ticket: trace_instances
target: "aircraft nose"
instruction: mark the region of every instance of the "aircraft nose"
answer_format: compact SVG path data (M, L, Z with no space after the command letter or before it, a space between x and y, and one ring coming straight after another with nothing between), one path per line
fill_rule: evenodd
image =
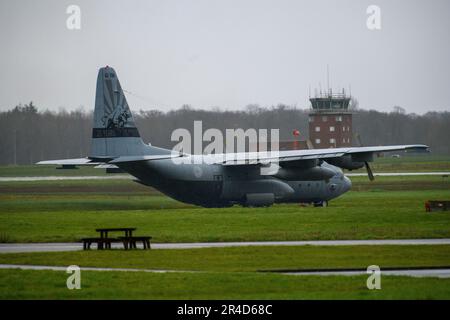
M344 176L343 185L343 193L344 193L350 190L352 186L352 182L351 181L348 177Z

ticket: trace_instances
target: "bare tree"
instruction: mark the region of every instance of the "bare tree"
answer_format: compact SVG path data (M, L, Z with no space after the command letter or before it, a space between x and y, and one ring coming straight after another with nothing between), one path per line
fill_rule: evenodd
M39 109L31 102L24 105L19 105L8 111L0 112L0 164L29 164L45 159L53 159L85 156L89 154L90 142L92 131L92 112L87 113L81 108L69 112L63 109L56 112ZM258 105L250 105L243 111L233 111L216 108L209 110L196 109L187 105L175 110L164 112L157 110L141 111L135 114L135 119L143 140L159 146L171 148L176 142L170 141L172 130L179 128L186 128L192 132L194 120L203 120L203 130L216 127L224 132L228 128L279 129L281 141L291 139L293 129L299 129L303 139L308 139L308 110L281 104L272 107L262 107ZM429 112L423 115L407 114L404 108L395 107L391 113L359 109L357 100L353 98L352 103L354 110L353 130L359 134L365 145L376 145L422 143L429 145L436 154L450 154L448 139L450 135L450 112Z

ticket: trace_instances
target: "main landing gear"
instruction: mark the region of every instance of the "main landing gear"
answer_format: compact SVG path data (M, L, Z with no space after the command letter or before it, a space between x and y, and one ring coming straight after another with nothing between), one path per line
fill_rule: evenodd
M315 202L313 203L314 207L327 207L328 205L328 201L317 201L319 202Z

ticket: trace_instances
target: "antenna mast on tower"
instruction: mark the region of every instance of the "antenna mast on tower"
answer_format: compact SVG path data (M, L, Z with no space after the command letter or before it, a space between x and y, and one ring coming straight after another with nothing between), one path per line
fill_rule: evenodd
M331 93L330 92L329 77L329 64L327 64L327 94Z

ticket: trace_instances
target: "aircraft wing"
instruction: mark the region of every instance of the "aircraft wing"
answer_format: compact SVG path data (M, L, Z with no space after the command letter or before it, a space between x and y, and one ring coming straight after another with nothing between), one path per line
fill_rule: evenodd
M184 156L182 154L174 153L176 154L156 155L151 155L131 156L122 156L114 159L108 162L108 164L117 164L131 162L135 162L153 160L159 160L175 158Z
M386 152L401 151L420 152L428 151L429 146L425 145L417 144L419 145L404 145L384 146L362 147L352 147L346 154L366 153L368 152L373 153Z
M227 166L238 165L245 165L266 164L272 162L277 162L281 163L286 162L299 161L317 159L338 158L347 155L354 155L357 159L363 157L368 159L363 161L372 161L371 158L375 153L398 151L426 151L429 147L425 145L397 145L393 146L363 147L334 148L322 149L294 150L272 152L234 153L224 154L222 160L215 163Z

